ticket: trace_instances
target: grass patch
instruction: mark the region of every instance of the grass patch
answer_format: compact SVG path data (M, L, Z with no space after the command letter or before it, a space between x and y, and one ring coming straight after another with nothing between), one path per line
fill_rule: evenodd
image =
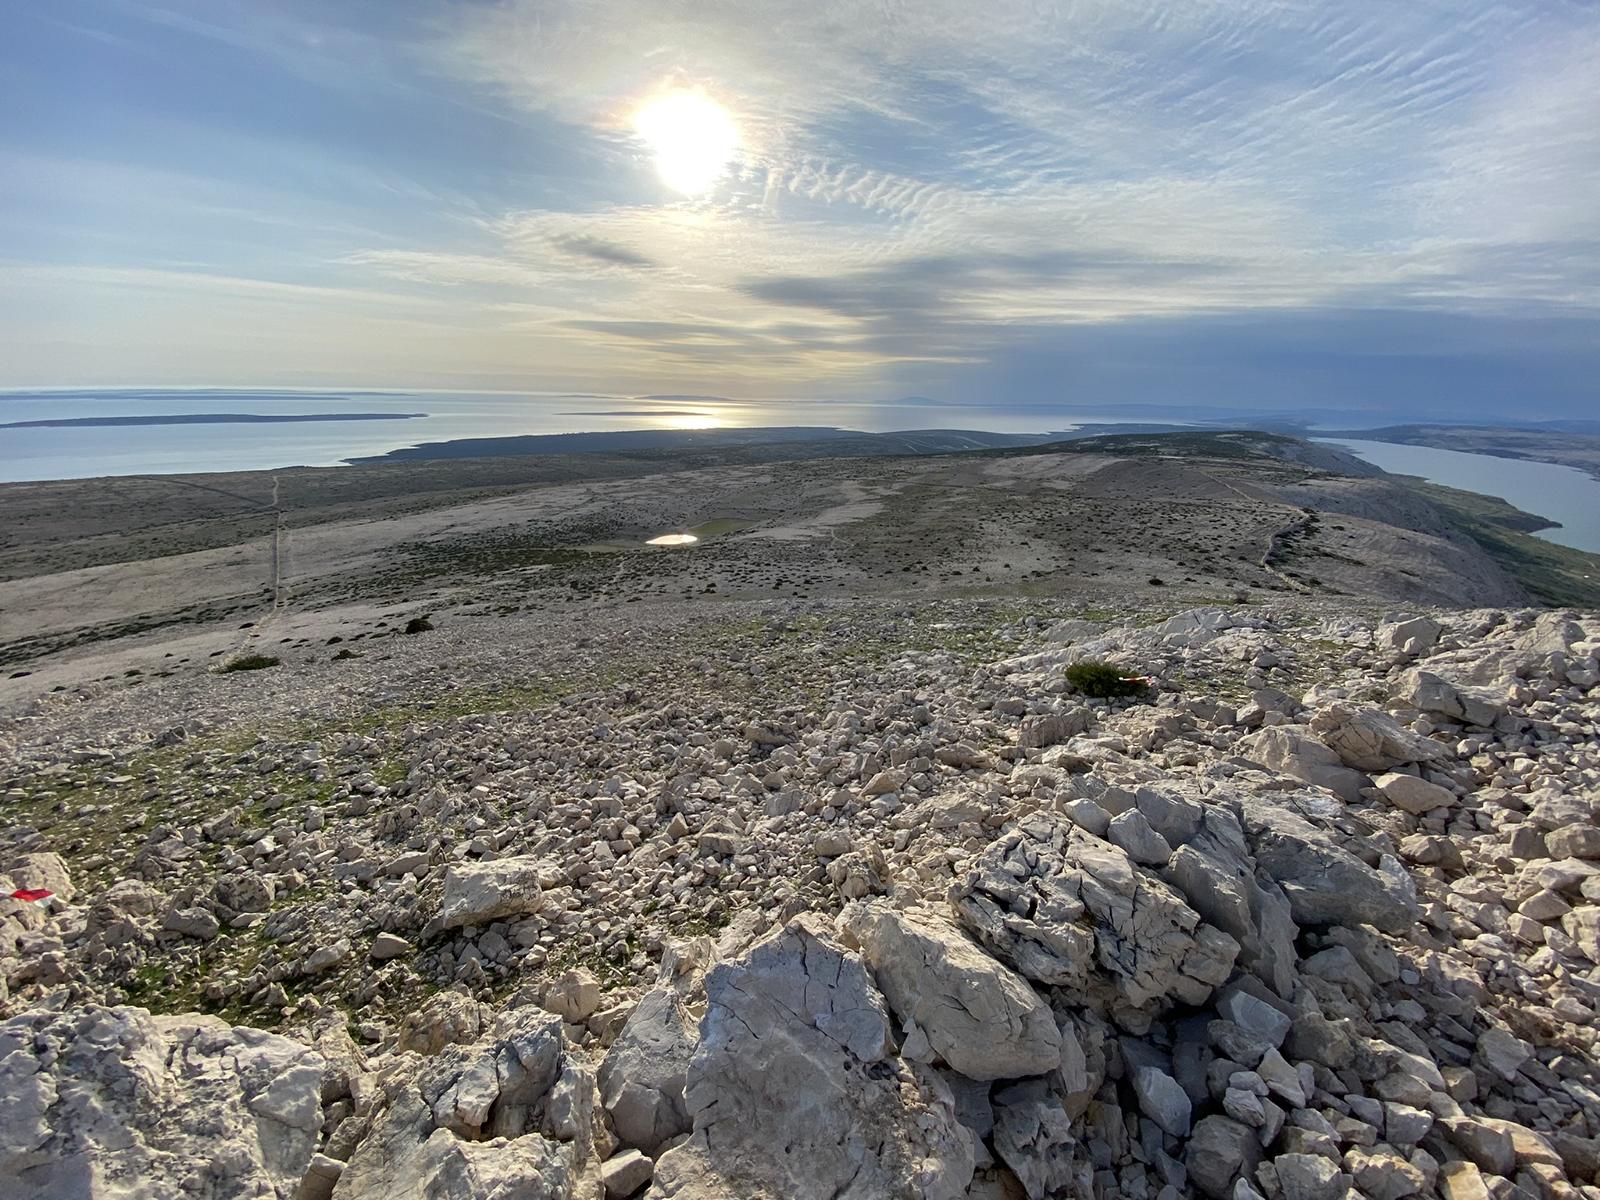
M272 668L280 665L280 659L273 656L250 654L237 657L222 664L218 669L218 673L229 673L241 671L249 671Z

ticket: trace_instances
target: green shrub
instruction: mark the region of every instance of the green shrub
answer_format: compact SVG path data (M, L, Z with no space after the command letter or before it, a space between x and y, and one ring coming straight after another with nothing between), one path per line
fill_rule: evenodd
M1090 697L1105 698L1140 695L1149 690L1144 682L1127 676L1126 669L1107 662L1095 660L1083 660L1066 668L1065 675L1068 682L1079 692Z
M277 657L255 654L241 656L225 662L218 670L222 673L256 670L280 666L280 661Z

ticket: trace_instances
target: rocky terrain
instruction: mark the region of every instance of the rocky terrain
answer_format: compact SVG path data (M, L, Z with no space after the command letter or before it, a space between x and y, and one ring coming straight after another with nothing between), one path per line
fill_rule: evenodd
M1093 437L1054 446L951 454L749 461L692 450L406 462L346 468L0 485L0 712L52 688L174 678L248 652L303 664L333 643L386 632L385 623L426 612L552 618L621 604L696 603L718 620L730 604L940 595L1007 602L1065 597L1114 609L1131 597L1177 595L1190 604L1289 594L1453 607L1600 603L1596 558L1527 535L1538 521L1504 505L1473 514L1469 533L1460 514L1350 456L1317 445L1256 432ZM648 546L656 535L688 532L700 539L690 554Z
M0 901L0 1173L7 1196L374 1197L1221 1197L1278 1200L1600 1196L1600 1105L1595 1018L1600 1001L1600 615L1524 608L1406 610L1285 591L1190 609L1150 591L1113 609L1057 600L971 596L618 606L510 616L444 619L410 637L373 635L345 658L38 694L5 728L1 891L48 897ZM1134 694L1113 700L1082 694L1074 664L1114 663Z

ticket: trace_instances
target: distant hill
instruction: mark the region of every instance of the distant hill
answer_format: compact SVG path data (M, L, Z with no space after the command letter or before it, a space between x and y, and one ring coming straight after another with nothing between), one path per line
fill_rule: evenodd
M1045 440L1047 435L1022 435L951 429L912 430L877 434L826 427L761 427L700 430L643 430L462 439L422 444L381 455L345 460L354 464L443 459L692 450L742 451L741 457L769 458L846 457L877 455L910 455L1029 445Z

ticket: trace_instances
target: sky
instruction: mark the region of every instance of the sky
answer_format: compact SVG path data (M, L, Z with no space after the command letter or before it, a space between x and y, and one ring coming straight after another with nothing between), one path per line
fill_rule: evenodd
M1352 0L882 0L49 0L0 10L0 388L133 385L550 390L983 403L1319 405L1447 416L1600 417L1600 3ZM640 113L685 94L729 122L710 182L686 194Z

